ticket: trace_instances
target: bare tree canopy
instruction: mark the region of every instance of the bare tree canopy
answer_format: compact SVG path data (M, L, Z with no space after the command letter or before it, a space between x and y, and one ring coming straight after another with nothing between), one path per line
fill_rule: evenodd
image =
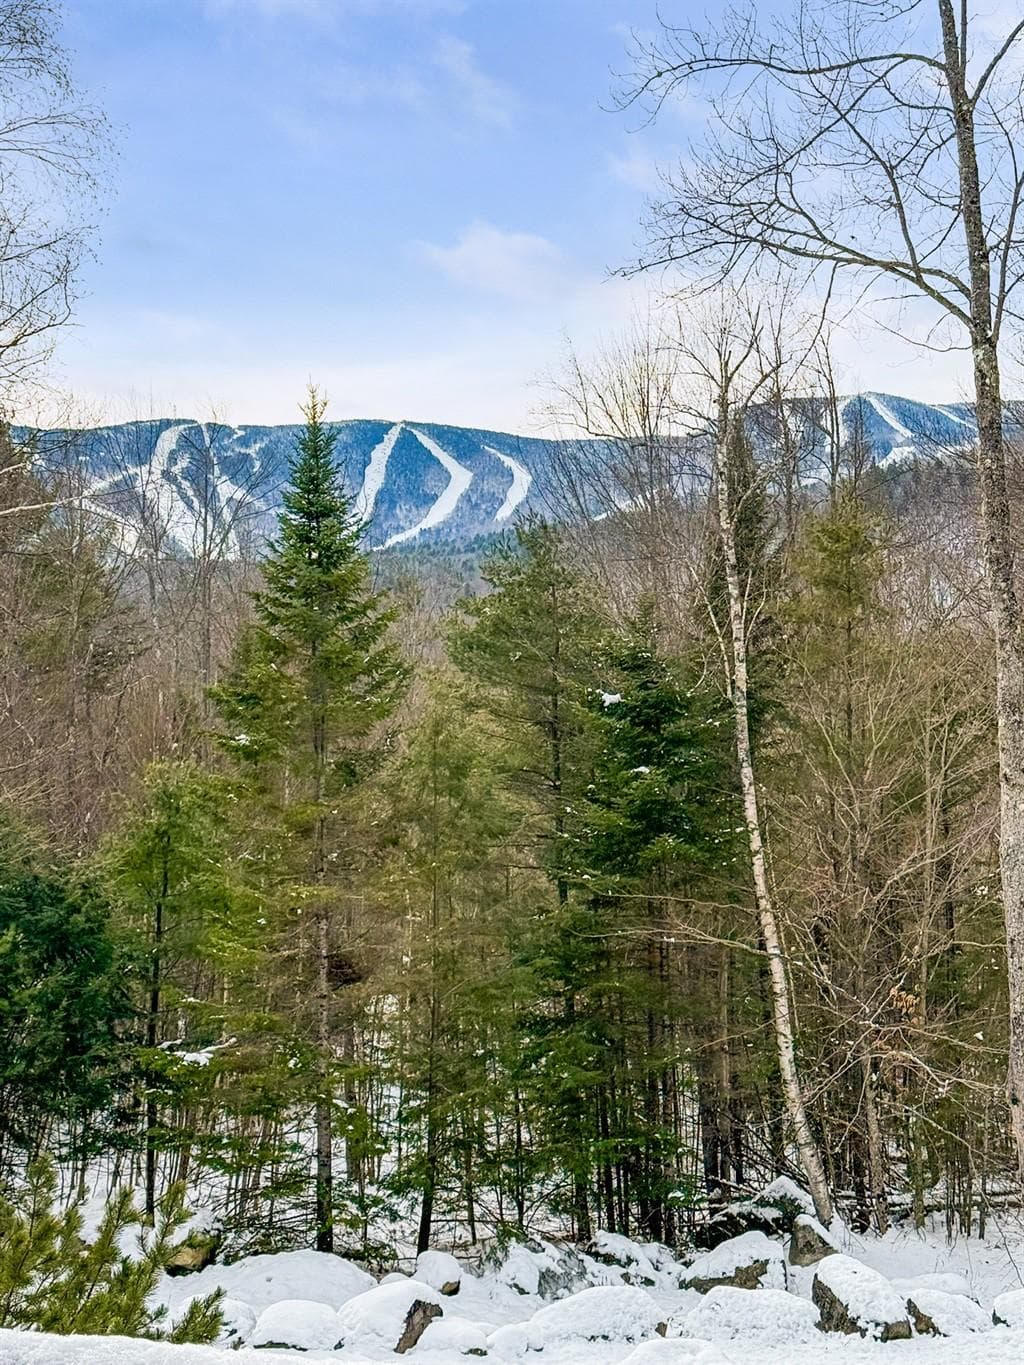
M979 320L971 303L979 281L963 227L976 213L990 271L991 335L996 339L1012 311L1024 268L1019 214L1024 172L1021 160L1023 19L997 32L996 21L953 12L951 0L895 4L804 0L784 16L760 19L755 5L729 10L713 33L666 24L658 41L641 46L635 84L622 97L654 112L685 89L711 100L708 138L667 179L667 193L654 207L647 264L693 262L722 278L748 267L760 256L884 276L900 297L924 296L970 330Z
M59 7L44 0L0 0L0 383L7 385L34 373L51 352L58 328L71 317L77 269L94 231L100 173L111 145L105 117L82 103L72 81L67 53L58 42Z
M852 272L862 286L888 280L897 300L923 299L938 307L943 344L961 344L971 353L978 434L976 452L987 585L995 642L1000 774L1000 872L1007 947L1010 1017L1008 1092L1020 1174L1024 1180L1024 643L1008 491L1000 347L1008 327L1020 320L1017 302L1024 264L1020 217L1024 178L1020 149L1024 127L1024 18L1000 21L964 0L955 9L953 0L843 0L799 0L781 17L761 20L755 5L729 11L714 34L664 24L660 40L640 46L638 74L623 103L650 101L652 113L680 92L698 90L713 101L708 141L667 183L668 194L654 207L648 264L689 263L717 281L753 270L764 259L804 266L814 273Z

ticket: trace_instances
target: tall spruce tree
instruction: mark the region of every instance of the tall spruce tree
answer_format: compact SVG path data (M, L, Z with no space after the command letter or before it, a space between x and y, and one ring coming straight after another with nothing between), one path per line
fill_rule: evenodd
M346 797L373 768L372 735L398 702L406 673L388 634L393 615L369 582L369 564L360 544L363 529L345 492L335 457L336 436L324 422L326 400L312 386L302 410L306 420L291 463L277 535L261 568L266 587L254 595L255 620L242 637L227 676L211 693L224 723L223 746L248 774L254 796L278 810L287 826L280 876L294 905L312 913L313 1029L317 1071L316 1106L315 1246L329 1252L334 1245L333 1133L338 1049L333 1031L332 972L338 883L353 855L346 842Z

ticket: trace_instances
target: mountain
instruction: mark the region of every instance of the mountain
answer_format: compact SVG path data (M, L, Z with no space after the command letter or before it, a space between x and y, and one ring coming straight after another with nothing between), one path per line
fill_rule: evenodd
M41 465L73 464L82 471L90 499L135 536L140 527L155 528L163 541L188 554L204 536L233 540L270 531L300 426L232 426L183 420L160 419L73 431L14 432L16 439L32 439ZM556 449L554 441L499 432L409 421L352 420L336 423L338 458L359 515L369 523L369 545L379 548L443 541L457 546L508 527L518 515L546 508ZM843 441L860 440L878 465L969 451L976 435L972 408L965 404L929 405L889 394L864 393L841 400L839 411ZM827 442L821 402L809 398L794 403L808 448ZM607 454L607 442L572 442L580 464Z

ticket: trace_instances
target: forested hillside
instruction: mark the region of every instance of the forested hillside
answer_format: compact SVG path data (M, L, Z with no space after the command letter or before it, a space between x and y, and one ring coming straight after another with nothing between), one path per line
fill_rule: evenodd
M363 1365L415 1350L426 1365L490 1355L499 1365L723 1365L899 1359L973 1365L981 1332L994 1365L1024 1350L1024 519L1023 19L945 0L882 6L847 0L727 5L699 23L670 2L626 36L609 0L547 6L176 0L175 5L0 0L0 1365L221 1365L280 1348ZM611 40L627 54L609 98L637 135L631 157L588 135L580 73ZM110 421L111 411L177 411L125 399L161 381L195 414L220 382L254 403L253 419ZM129 134L80 93L61 33L65 16L119 110L141 116ZM132 207L110 221L117 276L106 293L97 248L109 177L123 164ZM621 236L625 187L646 197L638 255ZM53 361L77 321L77 395ZM435 421L360 419L424 403ZM499 78L479 65L481 41L508 65ZM541 437L509 436L526 403ZM620 262L595 262L618 232Z
M447 611L437 577L400 575L383 596L342 482L321 399L311 394L277 534L256 558L112 551L109 524L84 497L58 500L20 474L3 521L5 1029L3 1159L9 1172L30 1152L50 1152L67 1176L138 1188L148 1211L180 1180L234 1252L316 1245L388 1261L396 1225L415 1223L418 1244L472 1241L483 1228L557 1229L586 1240L598 1229L671 1243L700 1234L714 1208L782 1173L803 1177L780 1082L775 1007L736 744L728 566L714 499L653 496L645 506L561 526L535 517L490 547L478 590ZM751 749L807 1115L834 1199L861 1228L942 1210L951 1228L976 1229L1013 1184L1002 1087L1007 1022L995 864L996 776L989 654L970 535L972 484L935 465L893 477L841 448L832 484L803 493L735 427L722 470L743 619Z

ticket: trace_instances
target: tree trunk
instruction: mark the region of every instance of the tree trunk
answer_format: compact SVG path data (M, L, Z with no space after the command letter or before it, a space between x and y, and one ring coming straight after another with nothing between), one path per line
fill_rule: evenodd
M796 1060L790 994L780 929L768 881L750 736L749 721L745 598L739 580L728 456L731 416L727 392L720 399L714 455L720 535L726 574L732 654L730 684L734 713L736 750L755 899L768 964L776 1047L784 1099L802 1167L819 1221L828 1226L832 1217L832 1205L821 1157L809 1123Z
M1024 1181L1024 665L1006 476L997 320L993 313L990 257L978 162L973 102L967 90L967 34L958 32L952 0L938 0L946 78L950 94L959 165L962 215L969 267L971 332L978 441L977 458L980 486L986 577L995 637L998 746L1000 777L1000 871L1007 951L1009 1006L1008 1098L1020 1178Z

